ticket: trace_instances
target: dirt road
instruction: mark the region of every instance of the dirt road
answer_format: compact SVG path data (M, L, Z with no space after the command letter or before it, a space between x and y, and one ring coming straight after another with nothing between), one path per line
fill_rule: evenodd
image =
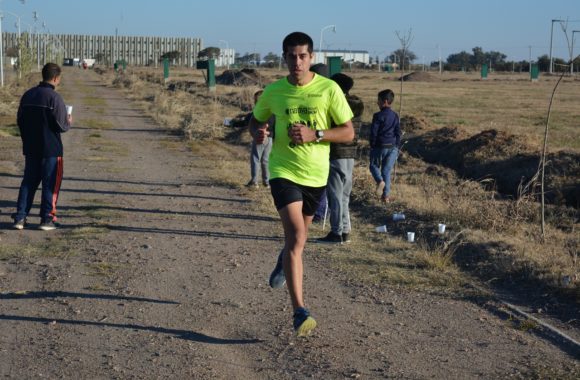
M521 377L578 376L580 368L572 353L532 332L515 329L497 314L492 302L409 291L401 288L379 288L356 285L329 268L332 250L308 244L305 259L306 300L320 326L309 339L296 339L291 330L291 310L286 290L271 290L266 282L282 243L282 232L277 218L254 211L251 202L234 189L216 185L209 177L212 157L196 157L179 138L171 135L148 118L119 91L104 86L94 72L72 69L65 71L63 90L67 104L74 104L75 127L65 135L65 176L59 203L61 229L50 232L36 231L37 217L31 218L31 227L23 231L11 231L9 214L13 212L23 164L19 138L2 138L0 158L0 245L0 375L4 378L222 378L226 379L355 378L452 379Z

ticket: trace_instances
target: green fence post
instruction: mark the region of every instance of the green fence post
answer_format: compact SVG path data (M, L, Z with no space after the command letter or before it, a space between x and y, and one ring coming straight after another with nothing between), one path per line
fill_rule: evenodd
M209 59L208 62L207 74L208 78L207 80L208 82L208 87L210 91L215 91L216 86L215 71L215 60L213 59Z
M481 79L483 80L487 79L488 71L488 65L486 64L482 64L481 71Z
M537 63L533 63L531 67L530 76L531 81L534 82L538 81L539 77L539 67Z
M334 74L342 72L341 71L342 66L341 58L342 57L327 57L328 74L330 78Z
M164 76L164 81L167 82L169 78L169 59L167 58L163 58Z
M196 66L197 69L205 69L207 74L206 81L207 86L210 91L215 91L216 86L215 73L215 60L213 59L207 59L209 60L197 61Z

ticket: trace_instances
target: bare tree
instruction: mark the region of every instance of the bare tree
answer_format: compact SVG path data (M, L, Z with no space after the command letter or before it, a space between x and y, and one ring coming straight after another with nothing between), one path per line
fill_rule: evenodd
M395 33L400 42L403 56L400 60L402 66L401 69L400 85L399 114L400 118L402 114L403 94L403 80L405 72L405 67L404 63L405 61L405 57L414 37L413 36L411 27L404 35L397 31Z
M402 56L400 60L402 66L401 70L400 83L399 108L399 121L402 117L403 91L403 87L405 68L404 62L408 51L410 46L413 39L412 29L410 28L407 33L403 36L398 30L395 33L401 44ZM392 182L395 183L396 179L397 160L394 165L393 178ZM403 147L397 147L400 149Z
M563 71L553 90L550 100L547 116L544 136L543 147L538 170L541 174L540 176L541 186L541 226L542 240L545 241L545 170L546 162L547 146L549 126L550 119L553 101L556 91L566 71Z

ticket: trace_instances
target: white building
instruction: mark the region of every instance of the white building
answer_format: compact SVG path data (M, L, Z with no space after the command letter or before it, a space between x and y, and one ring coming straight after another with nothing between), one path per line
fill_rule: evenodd
M235 50L230 48L224 49L220 49L220 54L215 60L215 66L218 67L229 67L229 66L234 64L235 62Z
M356 50L323 50L321 51L315 50L315 54L313 64L322 63L327 65L327 57L334 57L338 56L341 57L343 62L348 64L351 63L362 63L366 65L370 64L370 59L368 51Z

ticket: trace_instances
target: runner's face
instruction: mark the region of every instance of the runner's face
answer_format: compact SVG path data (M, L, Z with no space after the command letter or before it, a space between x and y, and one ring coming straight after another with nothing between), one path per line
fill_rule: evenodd
M308 45L300 45L293 47L289 47L284 57L287 64L290 76L299 82L300 80L305 78L309 75L309 71L312 58L313 58L313 54L308 51Z

